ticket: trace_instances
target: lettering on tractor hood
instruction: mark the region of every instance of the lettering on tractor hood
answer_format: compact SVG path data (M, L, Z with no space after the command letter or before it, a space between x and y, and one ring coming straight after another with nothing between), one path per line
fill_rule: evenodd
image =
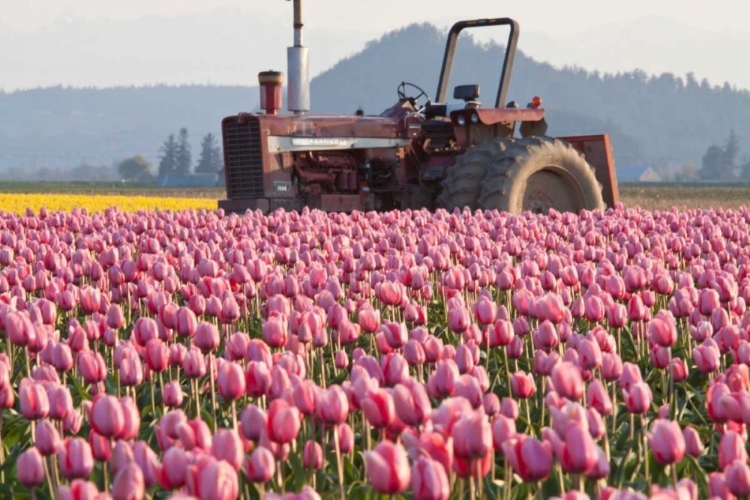
M404 147L409 145L410 141L407 139L375 137L303 137L281 136L267 136L268 150L273 153L280 152L322 150L357 149L385 148Z

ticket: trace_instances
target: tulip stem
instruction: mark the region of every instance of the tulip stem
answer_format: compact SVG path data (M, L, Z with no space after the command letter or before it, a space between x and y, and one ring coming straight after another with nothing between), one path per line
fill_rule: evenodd
M191 386L191 390L193 394L195 405L196 418L200 417L199 394L197 387L197 380L193 378L190 379Z
M503 348L504 362L504 366L506 375L507 383L507 388L509 397L513 397L512 393L510 373L509 367L509 363L507 350L507 346Z
M155 385L154 381L153 372L150 375L151 401L151 405L153 414L156 415L155 397L154 395L155 389Z
M322 389L326 389L325 367L325 365L323 355L323 351L321 348L318 352L319 356L320 371L321 375Z
M676 487L678 483L677 470L677 463L674 463L670 465L670 466L672 478L674 484Z
M50 467L48 466L48 462L51 463L51 457L46 457L48 458L43 458L42 463L45 474L52 498L56 498L56 493L57 489L53 482L52 475L50 472ZM36 487L32 487L32 499L34 496L36 491Z
M25 362L26 364L27 375L31 380L32 376L30 365L30 353L28 352L28 348L26 348Z
M236 404L236 400L232 399L231 403L233 427L236 432L238 429L237 413Z
M109 489L108 488L108 468L107 461L102 462L103 482L103 489L104 493L108 493Z
M166 407L164 401L164 389L163 376L163 372L159 371L159 377L160 395L161 405L162 415L166 414Z
M529 399L525 397L523 401L527 420L527 424L529 432L532 436L535 436L535 430L532 424L532 422L530 416L529 403Z
M213 432L216 433L217 429L216 406L215 386L214 377L214 357L209 354L210 377L211 393L212 402Z
M333 429L335 449L337 462L338 478L340 494L341 500L345 499L344 493L343 476L343 470L339 440L338 425L334 425Z
M5 463L5 445L2 436L3 420L5 412L0 409L0 467L4 467ZM4 470L0 470L0 483L5 484L5 475Z

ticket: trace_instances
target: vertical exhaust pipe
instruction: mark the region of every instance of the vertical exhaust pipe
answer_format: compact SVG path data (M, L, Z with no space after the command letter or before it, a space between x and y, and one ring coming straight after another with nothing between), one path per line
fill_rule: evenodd
M303 25L302 18L301 0L293 0L293 4L294 16L293 20L294 36L294 45L287 48L288 68L288 110L296 114L302 114L310 110L310 99L308 65L308 49L302 45L302 29Z

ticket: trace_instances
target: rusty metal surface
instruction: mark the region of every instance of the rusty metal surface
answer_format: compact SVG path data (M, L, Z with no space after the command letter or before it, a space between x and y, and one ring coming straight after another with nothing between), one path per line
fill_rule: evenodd
M615 170L615 166L609 134L579 136L559 137L569 142L578 150L583 153L588 163L595 169L598 182L602 184L603 188L602 193L604 201L607 207L612 207L615 203L619 202L619 196L618 185Z
M228 212L244 213L247 210L260 210L265 213L269 210L270 206L269 200L264 198L257 198L253 199L227 199L218 201L218 208L223 209Z
M349 212L360 209L362 200L360 195L330 194L322 194L320 197L320 208L325 211L338 212Z
M308 115L295 116L263 115L260 116L262 128L266 135L271 135L305 137L370 137L395 138L400 136L403 129L403 120L398 118L384 117L339 116L335 115L314 116Z
M538 121L544 118L545 109L539 108L480 108L476 109L464 109L451 112L450 117L454 126L458 127L457 120L460 115L464 117L468 126L471 122L471 115L476 114L481 124L488 125L492 125L502 122L533 121Z

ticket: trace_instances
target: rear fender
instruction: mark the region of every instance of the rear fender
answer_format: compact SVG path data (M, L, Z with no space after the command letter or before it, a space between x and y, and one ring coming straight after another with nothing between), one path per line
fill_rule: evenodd
M517 122L521 122L520 132L523 136L532 135L543 135L546 130L546 123L544 119L544 110L539 108L468 108L454 111L450 113L450 117L457 143L463 149L495 137L509 137L513 136Z
M603 187L602 193L603 199L607 207L612 207L619 202L619 192L615 170L616 170L609 134L602 134L600 135L592 135L560 137L559 138L568 142L579 151L583 154L586 160L595 170L595 174L598 181Z

